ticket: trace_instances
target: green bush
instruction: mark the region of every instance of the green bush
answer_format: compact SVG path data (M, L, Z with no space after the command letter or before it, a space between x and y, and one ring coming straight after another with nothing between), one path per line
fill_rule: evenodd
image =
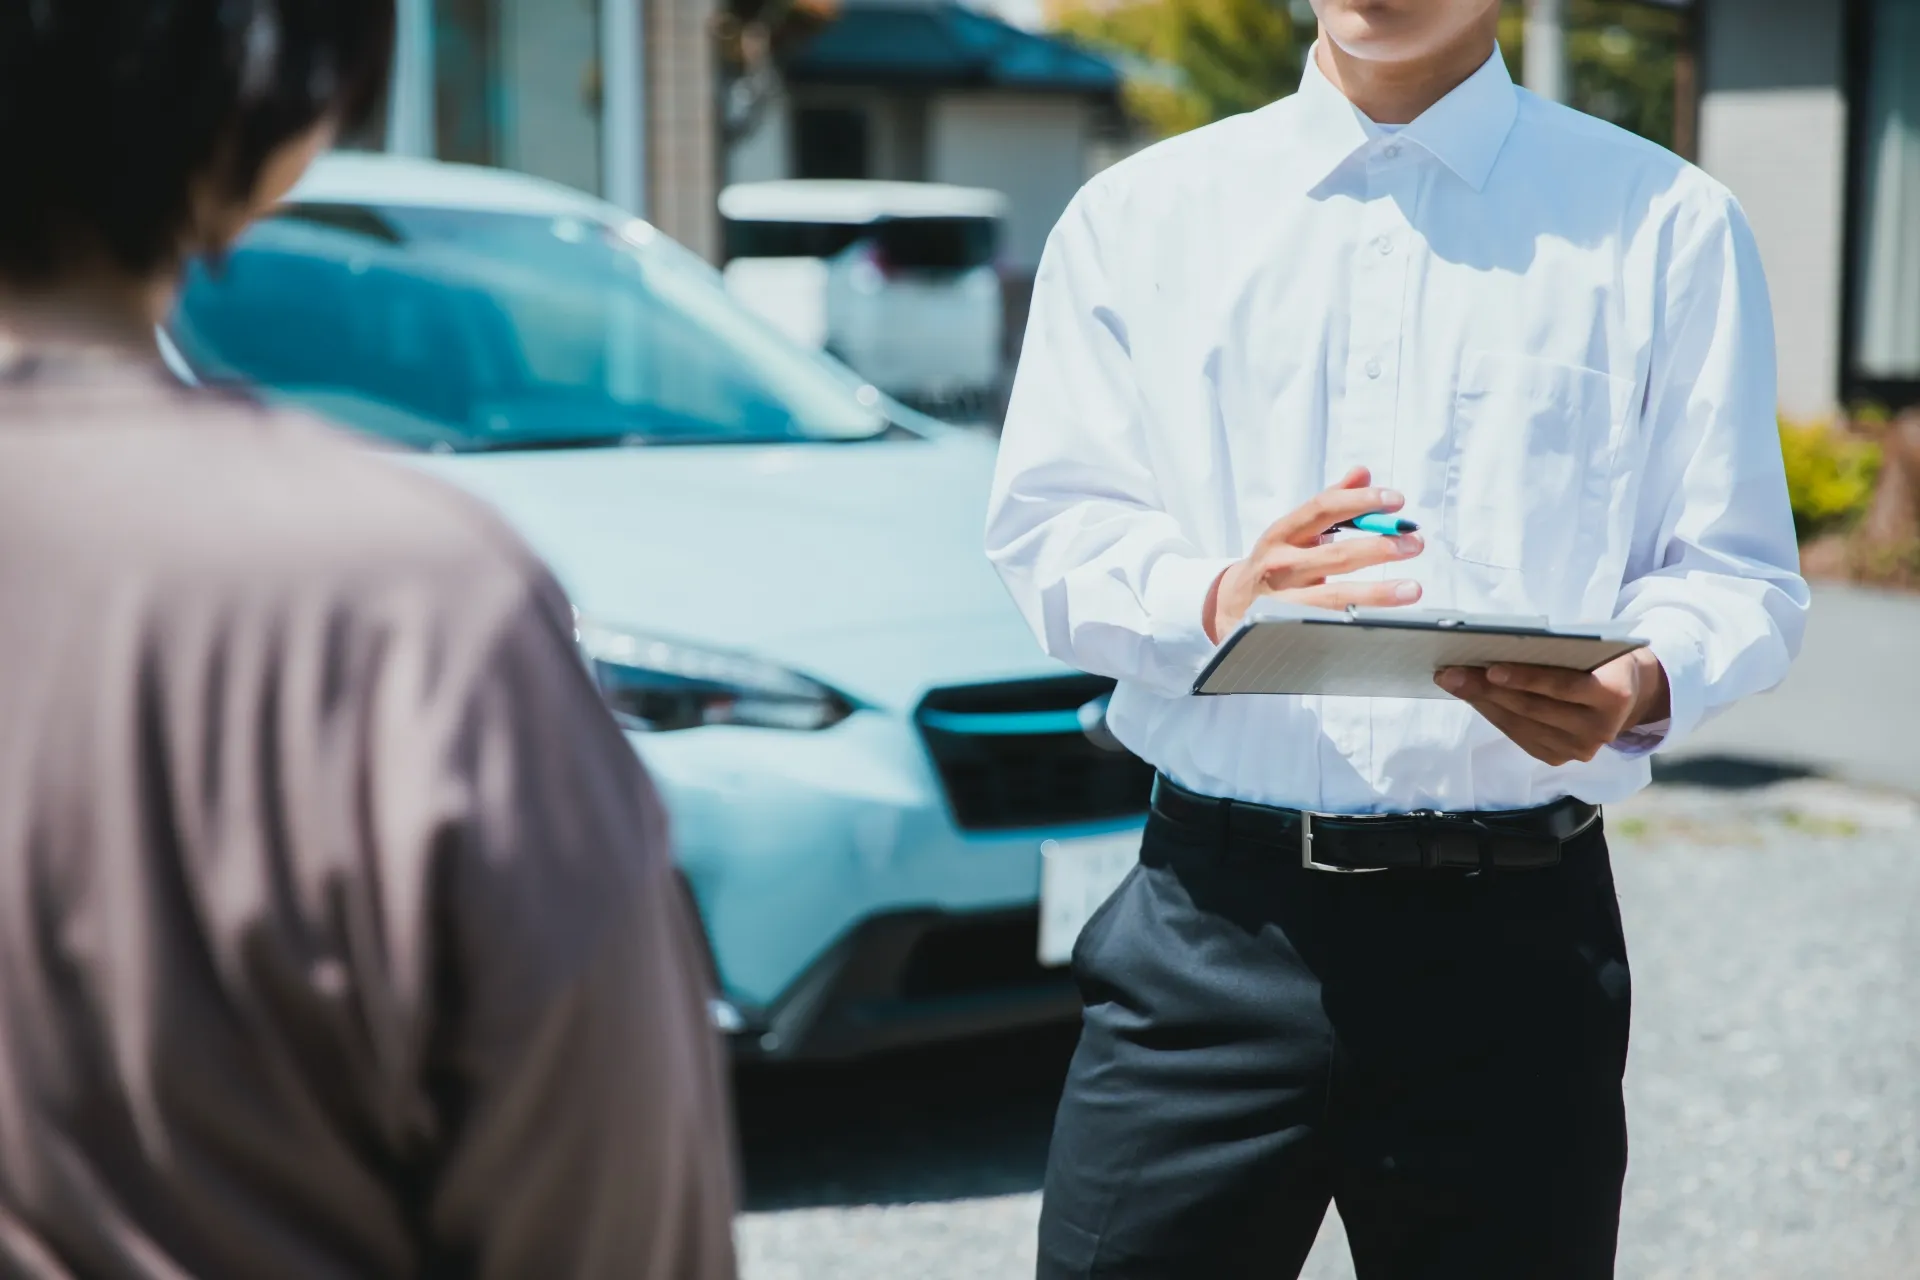
M1881 464L1881 451L1877 442L1834 429L1823 423L1793 423L1781 420L1780 433L1785 470L1796 527L1802 539L1848 525L1864 513L1872 497Z

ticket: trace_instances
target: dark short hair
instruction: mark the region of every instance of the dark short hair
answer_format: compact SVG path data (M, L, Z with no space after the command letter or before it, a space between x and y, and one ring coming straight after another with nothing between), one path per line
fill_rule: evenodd
M391 66L394 0L0 0L0 282L29 287L52 286L80 266L100 260L142 277L175 265L193 232L192 192L199 181L239 200L252 193L270 156L328 116L352 126L380 100Z

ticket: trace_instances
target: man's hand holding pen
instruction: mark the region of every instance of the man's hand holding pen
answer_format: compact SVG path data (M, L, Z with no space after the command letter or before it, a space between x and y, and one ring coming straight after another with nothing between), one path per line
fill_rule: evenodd
M1366 515L1397 512L1405 503L1401 494L1372 487L1370 471L1356 467L1337 484L1270 525L1247 557L1227 569L1214 583L1203 614L1209 638L1217 643L1237 628L1255 601L1270 596L1303 605L1332 609L1403 606L1420 600L1421 585L1409 580L1363 581L1328 581L1338 575L1418 556L1426 545L1419 534L1329 540L1329 531Z
M1204 616L1209 637L1217 643L1238 627L1255 601L1268 596L1322 608L1405 606L1421 599L1421 586L1411 580L1331 581L1335 576L1420 555L1426 546L1413 523L1393 516L1405 503L1401 494L1373 487L1369 470L1357 467L1336 484L1269 526L1248 556L1222 573L1206 600ZM1590 759L1631 729L1668 718L1669 694L1664 669L1650 652L1642 648L1590 673L1512 663L1485 669L1451 668L1435 674L1439 686L1468 704L1528 754L1552 767ZM1344 528L1381 536L1334 540L1330 534Z

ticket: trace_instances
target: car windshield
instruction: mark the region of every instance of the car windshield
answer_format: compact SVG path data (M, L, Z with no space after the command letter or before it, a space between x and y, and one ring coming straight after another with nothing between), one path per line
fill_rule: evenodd
M461 451L579 447L626 443L708 443L871 439L892 426L878 394L843 369L795 345L731 301L705 263L639 223L623 232L592 219L431 208L315 204L290 206L251 230L221 264L191 271L169 334L195 375L208 382L242 381L349 426L413 448Z

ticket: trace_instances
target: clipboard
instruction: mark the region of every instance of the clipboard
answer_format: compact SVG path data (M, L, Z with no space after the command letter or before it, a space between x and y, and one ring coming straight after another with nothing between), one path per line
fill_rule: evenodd
M1554 626L1547 619L1398 609L1352 609L1342 612L1267 602L1229 637L1193 684L1195 696L1302 694L1341 696L1447 699L1452 696L1433 683L1435 672L1450 666L1479 667L1507 663L1560 667L1589 672L1646 644L1626 633L1626 624L1612 622Z

